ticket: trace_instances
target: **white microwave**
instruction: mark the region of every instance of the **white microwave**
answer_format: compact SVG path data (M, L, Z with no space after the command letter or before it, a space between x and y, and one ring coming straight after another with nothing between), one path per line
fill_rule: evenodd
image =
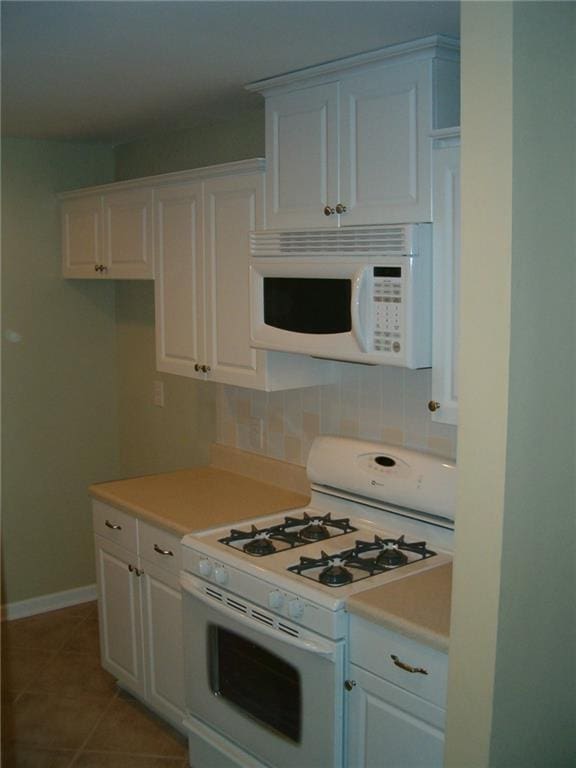
M430 223L284 232L276 231L260 231L251 233L250 285L251 295L251 344L255 347L356 363L393 365L411 368L422 368L431 366L432 312L432 256Z

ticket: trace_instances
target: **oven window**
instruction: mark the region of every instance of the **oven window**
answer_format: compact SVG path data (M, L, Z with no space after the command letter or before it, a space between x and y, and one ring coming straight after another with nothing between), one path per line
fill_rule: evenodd
M294 742L299 743L301 738L301 685L299 672L281 658L237 634L215 625L209 625L210 682L213 693L223 697L252 717L283 735Z
M351 283L350 279L264 277L264 324L288 331L313 334L329 334L350 332L352 326L350 306L351 302Z

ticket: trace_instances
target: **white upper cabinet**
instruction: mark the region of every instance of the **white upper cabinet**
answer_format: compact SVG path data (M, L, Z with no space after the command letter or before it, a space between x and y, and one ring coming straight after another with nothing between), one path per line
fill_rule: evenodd
M268 159L267 190L267 214L269 226L276 228L334 226L334 222L322 214L325 207L339 197L338 83L328 83L295 91L271 96L266 103L266 143Z
M333 364L303 356L252 349L250 343L249 232L264 225L264 177L262 160L255 160L203 169L188 181L179 180L173 184L158 185L155 194L156 224L156 269L155 292L157 368L161 371L199 379L264 390L286 389L325 383L333 378Z
M267 202L267 226L272 229L313 228L384 223L418 223L432 220L431 146L430 133L433 129L457 124L459 108L459 49L456 40L435 36L254 83L249 88L263 93L266 99Z
M152 279L154 275L153 258L153 218L152 189L144 187L127 188L122 184L120 189L109 188L92 192L68 193L62 196L62 245L64 277L74 278Z
M460 251L460 147L459 132L447 132L436 138L433 152L434 200L433 248L434 260L433 313L432 399L428 405L434 421L456 425L458 412L458 353L459 317Z
M159 188L156 193L156 278L155 282L156 352L158 370L183 375L194 376L202 360L204 349L204 324L198 322L198 317L202 317L204 297L203 286L203 241L202 237L203 205L202 181L191 181Z

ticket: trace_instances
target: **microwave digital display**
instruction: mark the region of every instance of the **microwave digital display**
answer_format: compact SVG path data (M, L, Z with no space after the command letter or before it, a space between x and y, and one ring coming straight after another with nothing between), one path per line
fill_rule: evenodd
M375 277L395 277L399 278L402 276L402 272L401 267L392 267L394 266L386 267L381 266L377 267L374 267L373 273Z
M350 279L282 277L264 277L263 284L264 324L287 331L308 334L334 334L350 332L352 328L351 307L351 298L352 284Z

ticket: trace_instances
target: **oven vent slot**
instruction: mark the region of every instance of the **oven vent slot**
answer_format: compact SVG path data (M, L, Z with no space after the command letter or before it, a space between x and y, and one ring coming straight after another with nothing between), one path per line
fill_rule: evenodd
M301 632L297 629L288 625L283 624L282 622L278 622L278 629L288 635L295 637L299 637Z
M218 600L219 602L223 602L223 597L222 593L208 586L205 589L206 594L214 599Z
M228 606L244 614L248 613L247 612L247 607L246 605L235 600L229 597L226 602Z
M274 620L272 617L255 610L252 610L251 614L254 619L260 622L269 626L274 626Z

